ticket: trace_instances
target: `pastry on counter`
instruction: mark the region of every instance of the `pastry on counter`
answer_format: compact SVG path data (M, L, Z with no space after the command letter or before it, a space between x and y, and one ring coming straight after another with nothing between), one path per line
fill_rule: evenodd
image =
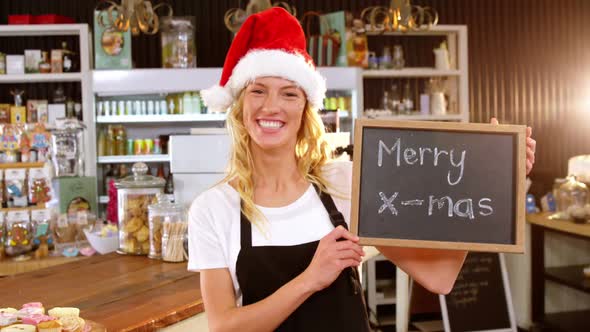
M80 309L72 307L57 307L53 308L48 311L48 315L58 318L60 318L64 316L74 316L78 317L80 312Z
M51 320L51 321L42 322L37 325L37 328L38 332L61 332L62 330L62 325L59 321L55 320Z
M0 313L0 328L8 326L17 322L18 318L15 313Z
M36 326L32 325L24 324L14 324L16 325L11 325L0 329L0 332L36 332Z
M12 313L14 314L18 312L18 310L14 308L0 308L0 313Z
M63 332L81 332L84 330L85 324L85 320L77 316L63 316L59 318L59 322L62 324L62 328Z

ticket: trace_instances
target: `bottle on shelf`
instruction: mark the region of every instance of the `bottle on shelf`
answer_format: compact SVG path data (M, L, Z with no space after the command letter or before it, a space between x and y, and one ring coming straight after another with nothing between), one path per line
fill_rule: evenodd
M115 138L114 129L112 125L109 125L107 128L106 142L105 151L106 155L111 156L115 155Z
M119 169L119 178L123 178L129 175L129 166L128 168L127 164L120 164Z
M173 176L170 170L166 179L165 187L164 189L166 194L173 194L174 192Z
M39 64L39 69L40 73L51 73L51 65L49 61L48 53L47 51L43 51L42 54L42 59L40 63Z
M189 91L185 91L183 95L182 96L184 110L184 114L190 114L194 113L194 106L193 106L191 93Z
M175 99L173 94L168 94L166 97L167 113L164 114L176 114L177 110L177 107L175 103Z
M413 112L414 108L414 104L412 96L410 90L410 83L408 82L407 81L404 87L402 103L404 106L406 113L409 114Z
M158 167L156 176L162 178L162 179L166 179L164 171L164 167L163 164L160 164Z
M400 92L396 83L393 83L391 87L390 95L391 101L391 110L395 113L403 113L404 109L405 109L402 104L401 101Z
M183 95L180 93L178 93L174 95L175 105L176 106L174 115L175 114L184 114L184 108L183 99Z
M104 178L104 182L103 187L105 195L106 194L108 193L109 185L110 181L115 178L113 166L111 164L107 164L105 168Z
M202 110L201 105L201 99L198 91L194 91L193 93L192 91L192 102L193 112L191 113L197 114L201 114Z
M63 41L62 42L62 54L63 68L63 72L73 72L74 70L74 52L68 49L67 44L67 42Z
M105 156L107 152L107 135L106 135L104 130L99 130L99 135L97 145L97 150L98 156Z

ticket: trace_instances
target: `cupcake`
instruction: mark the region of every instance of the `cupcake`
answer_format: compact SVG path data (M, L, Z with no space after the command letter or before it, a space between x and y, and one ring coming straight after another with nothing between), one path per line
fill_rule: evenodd
M61 332L62 330L62 324L57 320L50 320L52 321L47 321L39 323L37 327L38 332Z
M85 322L82 318L75 316L63 316L59 318L59 322L61 323L63 332L81 332L83 331L85 326Z

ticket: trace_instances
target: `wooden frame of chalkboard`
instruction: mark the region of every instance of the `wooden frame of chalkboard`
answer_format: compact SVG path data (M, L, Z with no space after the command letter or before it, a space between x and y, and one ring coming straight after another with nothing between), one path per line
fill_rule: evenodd
M450 294L446 295L439 295L439 299L445 332L516 332L517 329L512 297L503 253L470 253L468 259L475 262L466 262ZM485 254L489 257L476 257Z
M355 124L351 216L351 232L359 236L361 245L371 245L518 253L524 253L526 154L526 127L518 125L503 125L358 119ZM474 208L473 199L465 196L493 191L492 196L479 197L478 213ZM448 174L441 175L441 169L444 157L447 164ZM453 152L461 149L461 162L456 162ZM407 148L414 141L424 145ZM451 166L462 166L452 174ZM447 192L452 192L460 196L452 198ZM419 197L409 197L409 194L423 194ZM448 219L444 214L444 209L448 209ZM413 211L404 215L398 212ZM440 223L428 223L437 219ZM465 217L461 223L458 216ZM423 210L428 205L427 215ZM437 189L436 193L428 191Z

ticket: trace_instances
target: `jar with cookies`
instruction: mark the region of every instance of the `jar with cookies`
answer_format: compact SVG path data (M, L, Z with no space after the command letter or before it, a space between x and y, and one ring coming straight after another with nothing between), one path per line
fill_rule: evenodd
M156 195L163 193L165 182L163 179L149 175L146 163L135 163L132 168L132 175L119 180L114 184L117 189L117 193L119 224L119 249L116 251L121 254L144 255L149 254L150 247L149 236L148 206L157 202Z

